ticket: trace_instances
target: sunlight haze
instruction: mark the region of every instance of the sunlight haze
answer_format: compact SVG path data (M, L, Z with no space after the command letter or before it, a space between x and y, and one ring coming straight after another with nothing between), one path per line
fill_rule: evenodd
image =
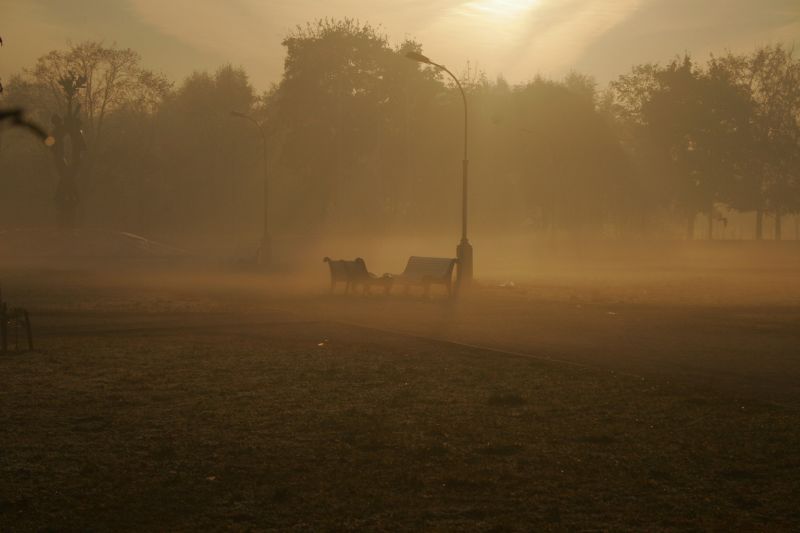
M0 0L0 531L260 531L521 532L530 531L800 531L800 0Z
M38 56L69 41L94 39L140 50L145 61L171 77L185 76L195 70L210 69L227 62L245 67L261 91L279 80L283 65L282 38L298 25L318 18L347 16L380 26L394 44L411 37L422 42L426 54L460 72L470 64L492 78L501 75L513 83L528 80L536 75L559 76L574 69L593 75L604 83L641 61L666 61L685 50L702 56L721 50L745 51L777 41L796 42L800 36L800 4L790 0L714 0L697 3L684 0L410 0L365 2L356 0L304 1L274 0L233 0L222 2L207 0L76 0L69 2L53 0L0 0L1 30L7 42L13 42L14 52L4 55L0 75L4 77L35 60Z

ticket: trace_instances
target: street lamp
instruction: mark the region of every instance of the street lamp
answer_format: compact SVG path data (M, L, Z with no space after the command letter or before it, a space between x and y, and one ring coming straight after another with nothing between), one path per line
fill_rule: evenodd
M269 191L268 168L268 159L267 136L264 128L264 124L259 122L252 117L244 113L236 111L230 111L230 115L234 117L247 120L253 123L257 128L262 139L263 173L263 230L261 243L257 253L257 264L264 266L268 266L271 262L272 249L271 242L271 237L269 231Z
M471 285L473 277L473 249L467 237L468 191L468 124L467 103L465 93L459 80L452 72L443 65L434 62L420 53L411 51L406 54L406 58L436 67L450 75L455 82L461 94L464 107L464 136L462 178L462 233L460 242L457 247L458 268L457 273L458 288L467 288Z

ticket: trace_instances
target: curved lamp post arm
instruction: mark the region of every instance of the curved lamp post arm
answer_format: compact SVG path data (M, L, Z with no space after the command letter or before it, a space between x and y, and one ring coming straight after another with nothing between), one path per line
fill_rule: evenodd
M38 125L28 120L24 116L24 111L20 108L13 108L0 110L0 123L6 120L9 120L13 126L21 127L27 129L41 140L46 146L53 146L55 143L55 138L48 134Z
M258 122L256 119L251 116L241 112L235 111L230 111L230 115L234 117L243 119L247 120L255 125L263 139L266 146L266 135L263 124Z
M444 71L452 78L459 90L461 95L464 108L464 161L468 160L467 154L468 122L467 104L465 92L459 79L446 66L434 62L424 55L418 52L411 51L405 54L406 58L421 63L430 65Z
M446 66L432 62L430 64L446 72L454 81L459 90L462 97L464 112L464 161L468 160L467 154L468 124L467 102L465 92L462 85L459 80Z
M419 52L411 51L405 54L407 58L417 62L433 66L447 73L455 82L461 94L464 108L464 147L462 173L462 233L461 240L457 248L457 254L459 262L458 281L459 288L468 287L471 283L473 275L473 251L467 237L468 207L468 118L466 94L458 78L448 69L443 65L434 62Z

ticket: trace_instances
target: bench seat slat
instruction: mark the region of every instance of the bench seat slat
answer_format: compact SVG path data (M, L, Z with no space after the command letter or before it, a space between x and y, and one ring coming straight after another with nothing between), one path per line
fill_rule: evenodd
M453 270L456 260L449 258L437 258L412 256L410 257L403 273L395 278L399 281L409 283L437 283L450 284Z

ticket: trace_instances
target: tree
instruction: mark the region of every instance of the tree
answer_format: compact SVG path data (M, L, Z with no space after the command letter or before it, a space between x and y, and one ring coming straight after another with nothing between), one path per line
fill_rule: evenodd
M704 212L708 215L708 237L711 239L716 202L728 201L743 166L742 148L747 144L751 108L748 96L727 77L714 70L708 71L699 66L687 55L664 66L646 65L636 67L630 75L623 76L611 85L621 108L619 115L630 123L635 132L634 137L640 145L638 152L648 160L647 166L654 171L663 170L664 191L678 210L684 213L688 220L687 235L690 239L694 234L694 221L697 213Z
M732 203L736 208L756 211L756 238L761 240L763 229L762 221L764 212L772 212L775 216L775 239L781 239L781 215L800 210L800 180L797 169L800 146L800 60L794 58L793 50L780 45L769 45L758 49L748 56L729 54L719 57L713 57L710 63L710 70L726 77L748 95L753 107L747 155L749 162L746 175L740 188L741 192Z
M4 106L0 107L0 167L6 170L14 165L8 165L9 161L2 152L3 130L7 125L18 130L23 130L37 137L47 146L53 146L55 140L38 124L28 118L26 110L22 107L18 107L19 102L12 98L9 102L13 105L9 107ZM26 155L30 155L32 146L31 143L22 141L11 145L20 152L26 152ZM2 183L3 193L0 198L13 197L13 193L18 192L9 187L7 183ZM6 100L4 86L0 82L0 96ZM12 141L20 141L19 137L16 137ZM0 46L3 45L2 37L0 37ZM16 163L15 158L11 158L12 162ZM0 212L6 211L0 208Z
M39 125L32 122L26 118L24 110L20 108L0 108L0 128L6 123L10 123L12 127L17 127L25 129L32 133L48 145L52 145L53 141ZM3 96L4 88L0 80L0 96ZM3 46L3 39L0 35L0 46ZM0 142L0 149L2 145Z
M155 152L152 173L156 176L168 207L163 210L167 226L186 226L188 222L194 230L202 229L206 232L233 231L240 226L241 218L234 218L231 214L255 218L262 212L256 192L260 174L260 138L251 125L231 118L230 111L251 113L259 102L244 70L227 65L213 73L194 72L166 99L156 116L154 130L159 134L153 148ZM250 227L259 227L253 222Z
M518 163L520 172L526 176L535 212L533 218L539 219L541 227L550 230L575 230L593 227L600 230L605 223L620 223L624 209L622 190L629 178L620 144L595 106L596 96L593 79L576 73L572 73L562 82L537 78L532 82L514 89L512 93L513 113L517 118L517 136L514 158Z
M405 52L420 47L416 43L406 42L395 48L372 26L349 19L339 21L323 20L298 28L282 42L287 51L283 79L269 96L270 129L285 140L279 164L283 174L292 176L292 196L298 200L298 207L293 215L297 224L312 229L320 227L324 221L346 224L356 206L360 215L379 221L386 221L403 209L403 186L411 183L409 161L413 152L415 126L423 116L420 112L435 94L444 90L435 73L419 68L403 56Z
M102 155L104 125L113 114L125 110L143 114L152 114L169 89L169 84L164 77L141 67L139 54L130 49L120 49L89 41L70 46L67 50L54 50L41 57L33 69L27 72L26 82L40 88L34 93L42 99L30 103L43 114L50 114L57 142L53 149L59 180L55 197L60 225L68 228L76 224L76 210L80 200L78 177L80 169L89 180L103 171L103 165L113 164L113 159L103 160ZM71 139L69 151L64 148L67 136Z

